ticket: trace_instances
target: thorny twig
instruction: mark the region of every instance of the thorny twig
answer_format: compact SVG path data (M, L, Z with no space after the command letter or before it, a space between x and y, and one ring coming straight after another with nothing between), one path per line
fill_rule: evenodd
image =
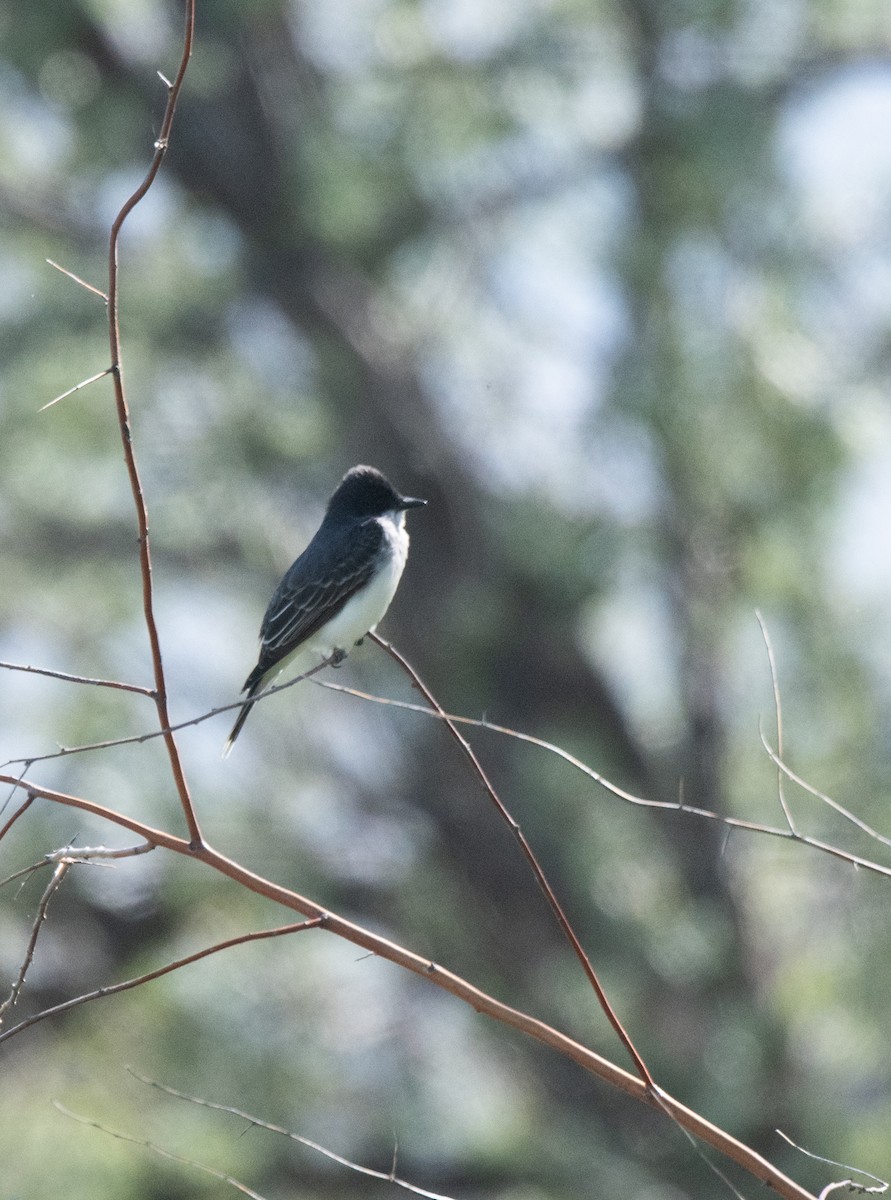
M25 765L27 770L33 764L84 753L128 745L139 745L205 722L218 715L242 708L244 704L244 698L218 706L196 716L173 724L167 727L103 741L61 748L47 754L11 759L0 765L0 771L4 766ZM268 687L252 698L252 703L257 703L312 677L332 663L332 658L326 658L303 673L282 684ZM154 696L153 692L147 690L147 695Z
M121 231L128 216L149 191L165 158L176 108L193 47L195 12L195 0L186 0L183 48L177 75L168 86L168 99L154 153L145 178L124 203L114 220L110 231L108 255L108 327L113 384L123 453L137 516L144 619L150 645L154 677L154 698L170 764L192 844L200 847L202 837L174 735L170 730L166 682L159 636L155 617L147 508L133 445L129 412L123 380L119 317L119 283L118 254Z
M799 832L731 816L681 802L650 799L635 795L613 783L600 773L561 747L542 738L483 719L448 713L442 714L422 705L381 696L327 680L317 682L319 686L363 700L420 714L433 719L446 720L488 731L532 745L556 756L616 797L634 806L683 814L719 823L730 829L739 829L805 845L838 858L860 868L891 878L891 868ZM783 769L793 780L809 790L814 790L782 764ZM815 791L817 796L833 804L837 803ZM885 841L882 835L872 832L878 840Z
M869 1172L814 1153L799 1145L781 1130L777 1128L776 1133L792 1147L807 1157L821 1163L863 1176L874 1181L872 1186L858 1182L850 1178L833 1182L825 1186L819 1195L818 1200L825 1200L832 1192L843 1189L862 1195L886 1195L890 1183Z
M235 1116L246 1121L252 1126L278 1134L320 1153L329 1159L360 1174L390 1183L429 1200L450 1200L443 1195L423 1189L400 1178L396 1173L397 1153L395 1147L390 1172L384 1172L363 1166L313 1141L286 1128L263 1120L239 1108L210 1101L204 1098L185 1093L143 1075L131 1067L127 1067L128 1072L138 1080L166 1094L196 1105Z
M38 675L73 683L126 691L150 697L154 696L153 690L144 686L113 680L108 680L82 676L60 671L37 667L27 664L22 664L0 661L0 669L15 671Z
M324 916L275 928L236 936L201 950L136 977L111 985L98 988L34 1014L17 1025L0 1034L0 1043L47 1018L62 1014L89 1002L141 986L165 975L216 953L247 942L269 939L318 927L324 923Z
M8 997L0 1005L0 1026L2 1026L5 1014L16 1004L33 959L38 937L47 913L49 902L60 886L71 865L71 860L63 859L58 862L50 880L40 900L23 961Z
M75 1113L57 1101L53 1101L54 1107L62 1114L79 1123L99 1130L119 1140L145 1148L166 1159L198 1170L232 1187L252 1200L266 1200L263 1196L248 1187L233 1177L218 1169L165 1149L146 1139L134 1136L108 1127L95 1120Z
M34 782L0 775L0 782L12 783L52 802L95 814L175 853L199 861L247 889L325 926L326 930L425 979L484 1014L552 1048L602 1080L647 1105L669 1113L670 1118L738 1164L787 1200L814 1200L810 1193L748 1146L661 1090L648 1087L639 1076L627 1071L543 1021L507 1005L442 966L320 906L316 902L260 876L204 843L198 848L182 838L150 826L86 798L52 790ZM85 1001L81 999L39 1015L39 1020ZM0 1041L27 1027L27 1021L1 1035ZM149 977L175 969L177 964L169 964ZM114 987L114 991L137 985L135 980ZM112 994L112 989L98 989L96 996Z
M756 609L755 614L764 642L767 655L773 691L777 738L777 751L781 760L784 754L783 741L783 721L781 695L775 658L772 644L767 626L760 611ZM786 799L784 785L784 776L781 768L777 764L777 793L779 802L791 833L797 833L792 814Z
M24 814L35 800L34 793L28 793L25 799L19 807L7 820L0 830L0 841L2 841L12 827ZM5 810L12 793L4 802L1 811ZM26 771L30 767L25 767Z
M472 748L409 662L390 644L373 631L369 637L393 658L436 712L471 764L484 789L500 815L516 838L539 886L580 963L596 995L602 1009L648 1088L655 1087L651 1074L611 1004L590 961L520 826L509 812L489 779Z

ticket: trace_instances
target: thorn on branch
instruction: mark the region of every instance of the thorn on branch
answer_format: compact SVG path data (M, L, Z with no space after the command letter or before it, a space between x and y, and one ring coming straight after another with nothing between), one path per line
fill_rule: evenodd
M26 977L33 960L37 942L42 925L46 918L49 902L61 884L71 864L63 860L59 862L40 900L23 961L7 998L0 1006L0 1025L2 1025L6 1012L15 1006L25 982Z
M98 288L90 284L66 268L49 258L45 260L52 267L72 280L85 289L101 298L107 306L108 300L107 294Z
M110 374L114 373L114 367L109 367L86 379L59 395L38 409L38 413L43 412L75 393L89 385Z

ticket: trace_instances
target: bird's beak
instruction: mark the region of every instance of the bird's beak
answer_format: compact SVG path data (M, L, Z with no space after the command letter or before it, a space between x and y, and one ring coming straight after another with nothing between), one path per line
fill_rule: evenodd
M404 510L424 506L428 503L426 499L422 499L409 497L401 497L399 507Z

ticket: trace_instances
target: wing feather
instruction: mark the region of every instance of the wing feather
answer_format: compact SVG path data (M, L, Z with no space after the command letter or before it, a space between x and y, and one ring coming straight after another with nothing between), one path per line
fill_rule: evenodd
M372 577L385 535L378 520L366 520L350 531L345 553L344 541L334 545L314 539L285 575L270 602L261 626L261 645L258 663L246 682L244 690L255 691L265 675L280 661L290 655L341 611L346 604Z

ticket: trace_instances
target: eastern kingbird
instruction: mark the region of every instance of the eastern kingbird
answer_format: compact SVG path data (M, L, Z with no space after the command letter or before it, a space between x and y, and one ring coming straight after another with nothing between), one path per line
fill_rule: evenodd
M384 616L394 596L407 559L409 540L404 524L405 510L427 504L425 500L401 496L381 473L373 467L360 465L349 470L330 498L322 523L309 544L283 577L268 606L260 630L261 647L258 662L241 689L248 694L223 750L226 757L253 707L255 695L271 682L290 661L308 654L339 664L354 644L359 644Z

